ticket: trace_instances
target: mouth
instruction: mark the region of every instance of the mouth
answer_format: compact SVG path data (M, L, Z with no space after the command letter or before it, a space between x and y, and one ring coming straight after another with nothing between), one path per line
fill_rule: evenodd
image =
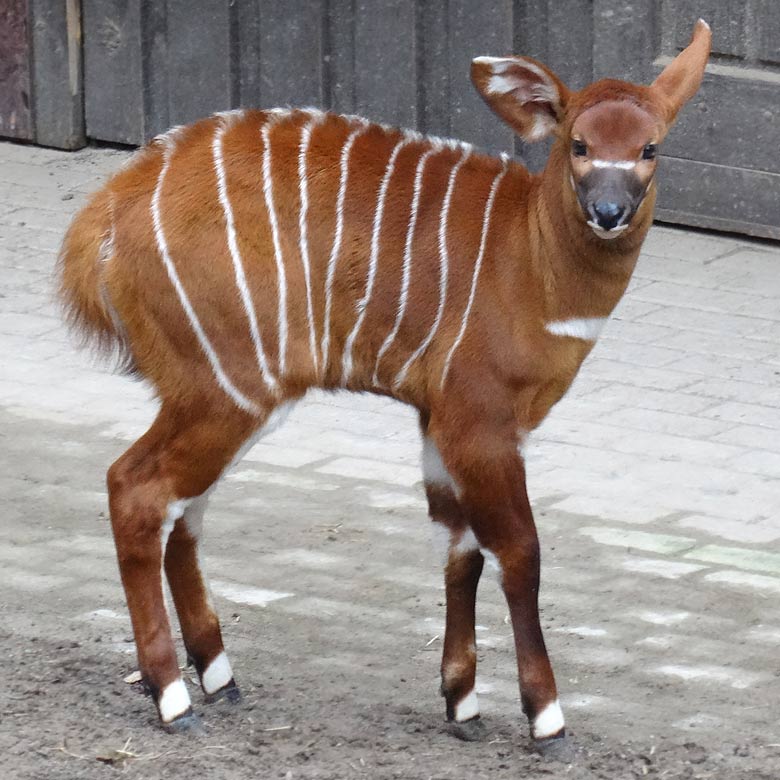
M619 237L629 226L628 224L622 224L608 230L603 228L594 221L590 220L586 223L592 229L596 236L604 240L611 240Z

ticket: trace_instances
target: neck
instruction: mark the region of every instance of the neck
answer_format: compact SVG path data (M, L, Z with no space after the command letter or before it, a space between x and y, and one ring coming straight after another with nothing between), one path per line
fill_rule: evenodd
M604 317L609 315L625 291L635 266L642 244L652 222L655 188L653 184L627 230L617 238L608 241L597 237L586 223L570 181L565 162L566 151L556 144L552 150L546 167L539 180L531 210L531 232L537 237L533 260L544 288L547 314L551 319L565 319L573 317Z

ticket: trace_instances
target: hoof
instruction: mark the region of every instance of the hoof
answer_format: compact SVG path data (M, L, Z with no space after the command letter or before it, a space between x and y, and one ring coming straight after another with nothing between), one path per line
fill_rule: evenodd
M199 716L191 709L167 723L162 723L164 730L171 734L189 734L195 736L203 736L207 733Z
M576 757L576 752L572 740L564 734L557 736L544 739L534 740L534 749L546 760L567 763L572 763Z
M472 742L483 741L487 735L487 728L478 714L477 716L466 721L461 722L453 721L448 721L448 731L454 736L463 741Z
M232 678L224 687L213 693L204 695L206 703L214 703L223 700L231 704L238 704L241 700L241 693L234 680Z

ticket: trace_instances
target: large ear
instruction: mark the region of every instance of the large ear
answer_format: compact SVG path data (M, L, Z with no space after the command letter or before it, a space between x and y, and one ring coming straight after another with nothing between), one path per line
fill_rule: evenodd
M703 19L699 19L695 26L690 44L676 57L670 62L652 84L651 89L661 94L669 106L671 113L668 121L673 121L680 108L696 94L701 83L711 48L711 29Z
M569 91L556 75L539 62L527 57L478 57L472 61L471 77L477 89L488 105L526 141L538 141L550 134L562 118L564 109L569 96Z

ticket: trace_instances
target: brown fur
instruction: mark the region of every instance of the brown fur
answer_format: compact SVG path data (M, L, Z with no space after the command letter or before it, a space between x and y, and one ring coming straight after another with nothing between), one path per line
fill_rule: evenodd
M526 138L553 130L557 136L544 174L532 177L522 166L474 153L460 167L453 190L445 241L449 254L446 306L438 333L397 388L392 382L434 323L440 300L439 222L451 172L465 154L462 148L444 146L427 159L414 239L408 307L397 336L378 366L379 386L373 382L377 353L396 320L415 169L431 141L412 137L399 154L388 186L373 290L353 350L354 369L345 387L390 395L420 409L423 434L434 444L458 489L427 481L430 514L459 540L468 530L498 562L514 628L523 706L532 722L557 696L538 620L539 550L518 445L566 392L594 342L552 333L545 326L554 321L608 316L625 290L653 215L655 162L640 159L644 144L660 142L680 107L698 88L709 49L709 30L698 25L692 43L649 88L608 79L573 94L542 64L518 57L501 71L517 89L491 90L492 64L475 60L471 76L487 103ZM280 402L298 399L309 387L340 388L344 348L359 316L355 305L367 292L371 238L379 189L391 151L405 136L399 131L370 125L356 139L350 156L343 239L334 278L328 359L323 365L320 347L325 327L325 288L336 223L341 149L360 121L330 114L314 125L307 159L309 208L307 224L317 359L312 359L300 241L298 155L302 127L313 118L303 110L285 116L257 111L207 119L153 142L107 184L74 221L65 240L60 267L62 291L72 320L104 345L128 343L136 370L155 387L163 406L151 430L109 470L112 522L143 674L153 691L160 692L179 675L161 592L161 530L171 502L203 495ZM448 607L442 678L450 718L474 683L474 598L484 556L477 549L462 553L452 546L446 571ZM223 650L218 621L209 606L185 515L174 527L164 562L189 651L201 672ZM627 230L608 242L594 234L572 188L592 171L592 160L637 160L633 174L647 191ZM213 141L224 123L223 158L239 246L268 364L280 382L278 395L261 380L247 317L238 294L214 168ZM171 156L160 199L160 213L172 261L225 372L257 410L240 409L218 384L163 266L149 211L167 153ZM279 279L263 189L263 127L270 127L273 191L288 292L286 370L282 375L277 319ZM444 364L459 331L470 293L488 195L503 170L493 207L477 291L464 336L443 383ZM572 139L586 139L590 156L572 155ZM112 256L101 259L106 236L113 236Z

